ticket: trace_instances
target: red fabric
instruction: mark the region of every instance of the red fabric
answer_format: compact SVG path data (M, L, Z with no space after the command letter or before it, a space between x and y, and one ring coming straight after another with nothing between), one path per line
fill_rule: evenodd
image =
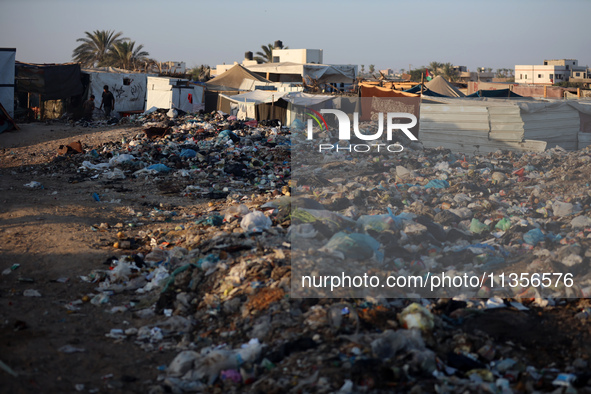
M191 104L193 103L193 99L192 94L189 93L188 96L188 100Z

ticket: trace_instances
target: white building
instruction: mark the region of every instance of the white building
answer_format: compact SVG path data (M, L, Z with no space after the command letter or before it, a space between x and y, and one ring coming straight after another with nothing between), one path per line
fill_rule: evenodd
M303 64L323 64L323 49L273 49L272 53L273 57L273 63L278 63L287 62Z
M583 77L586 72L586 68L578 65L578 60L574 59L555 59L551 60L544 60L544 65L515 65L515 83L527 84L550 85L556 83L568 81L571 77L576 78Z

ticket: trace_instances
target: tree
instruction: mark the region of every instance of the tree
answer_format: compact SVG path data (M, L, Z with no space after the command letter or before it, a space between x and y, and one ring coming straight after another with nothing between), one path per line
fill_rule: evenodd
M365 72L365 64L364 66L362 63L361 68L360 74L364 74Z
M106 58L113 45L128 39L122 37L122 32L115 33L113 30L95 30L93 33L85 32L86 37L77 39L76 42L83 42L79 46L74 49L72 56L73 60L80 63L84 67L104 66Z
M429 71L435 75L439 75L440 73L439 69L443 66L443 63L433 61L429 63Z
M370 63L369 68L368 70L370 74L373 74L375 71L375 65L371 64Z
M412 69L410 72L411 77L411 81L421 81L422 75L423 77L426 71L426 67L421 67L416 69Z
M256 57L254 57L254 60L260 63L272 63L273 61L273 53L274 45L273 43L269 43L269 44L261 46L262 51L259 51L255 53ZM286 46L281 49L288 49L290 48Z
M442 76L446 78L449 81L455 81L457 78L457 71L454 67L453 64L448 62L442 65Z
M206 82L210 77L210 67L207 65L201 65L199 66L194 68L190 70L191 79L194 81L201 82Z
M124 41L115 43L109 51L107 58L109 65L128 70L135 70L140 65L144 65L150 53L143 51L143 45L139 45L136 49L135 45L135 41Z

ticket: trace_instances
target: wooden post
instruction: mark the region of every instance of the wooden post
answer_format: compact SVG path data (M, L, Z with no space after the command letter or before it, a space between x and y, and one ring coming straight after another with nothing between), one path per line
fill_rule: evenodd
M421 83L420 94L421 98L423 94L424 80L424 75L425 74L421 73Z
M39 120L42 120L43 118L43 112L42 97L40 93L39 96Z
M580 88L577 88L577 98L581 98L581 93Z
M547 98L547 85L545 85L544 88L544 98Z
M271 120L274 119L274 95L272 95L272 107L271 116Z

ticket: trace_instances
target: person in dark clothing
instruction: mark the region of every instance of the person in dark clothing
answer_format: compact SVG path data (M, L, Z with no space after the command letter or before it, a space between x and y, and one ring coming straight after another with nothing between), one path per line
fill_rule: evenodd
M104 105L104 111L107 118L111 117L110 116L111 111L114 109L115 101L114 95L109 90L109 89L108 85L104 85L104 91L102 95L102 100L101 104L99 108L100 110Z
M91 95L89 99L84 102L83 107L83 115L84 113L83 119L90 122L92 119L93 112L95 108L95 104L94 102L95 96Z

